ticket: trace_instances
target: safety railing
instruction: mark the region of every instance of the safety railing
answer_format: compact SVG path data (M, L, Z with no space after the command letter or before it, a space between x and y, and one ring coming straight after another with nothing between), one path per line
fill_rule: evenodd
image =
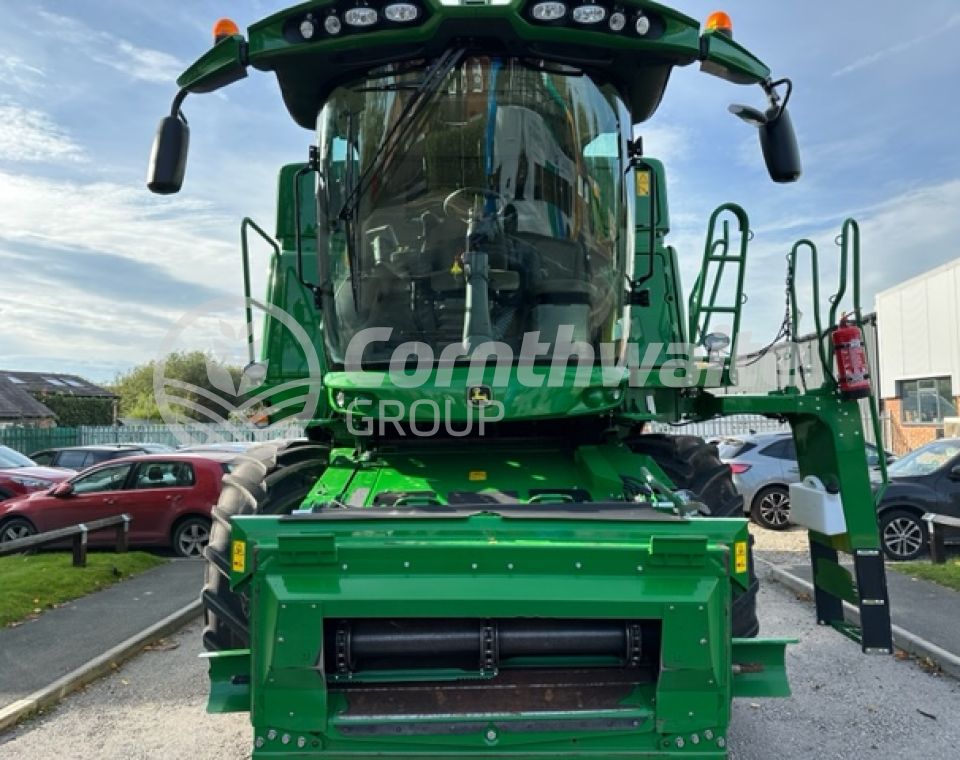
M250 217L245 217L241 223L241 243L242 265L244 292L244 305L246 322L245 329L247 336L248 358L250 364L256 363L256 354L254 342L253 318L252 307L254 302L252 298L249 259L249 249L248 230L252 229L272 248L274 261L281 256L281 249L279 244L255 222Z
M705 346L714 314L724 314L731 317L731 342L725 362L725 373L724 384L730 384L730 368L736 366L736 344L740 329L742 307L745 302L744 289L748 243L752 236L746 211L737 204L727 203L717 208L710 217L701 269L695 281L688 300L688 340L695 346ZM728 264L735 269L736 283L732 302L717 303ZM734 247L729 218L722 219L722 233L718 234L718 224L724 214L731 214L736 220L740 237L739 244Z
M115 516L87 522L26 537L0 543L0 556L20 553L69 540L72 544L73 567L86 567L87 557L88 534L111 529L115 529L115 551L124 554L128 549L129 528L132 518L128 513Z
M798 341L800 312L797 305L796 283L797 277L797 254L802 247L810 251L813 299L812 313L816 330L815 337L824 380L823 388L836 389L837 380L833 372L832 357L827 349L826 342L845 317L839 309L848 291L848 276L852 283L852 311L847 313L852 316L852 322L862 331L864 326L860 286L860 231L858 223L851 217L844 221L840 234L835 241L840 250L839 277L837 290L829 299L831 305L826 329L822 323L820 308L819 271L818 252L814 243L805 239L796 243L788 255L788 293L790 309L791 341ZM875 383L873 384L869 399L870 418L875 441L883 441ZM880 456L879 465L883 486L878 492L877 499L881 497L888 481L886 461ZM791 361L791 384L795 377L795 356Z

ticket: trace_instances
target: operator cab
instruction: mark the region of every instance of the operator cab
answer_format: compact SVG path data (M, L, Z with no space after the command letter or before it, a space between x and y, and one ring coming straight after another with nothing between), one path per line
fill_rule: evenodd
M622 230L630 230L623 179L630 118L615 90L568 66L511 58L464 56L438 74L436 64L388 65L335 89L317 117L321 187L319 200L321 281L331 283L327 334L334 360L341 360L349 341L364 328L391 326L391 339L370 347L365 362L386 361L399 343L424 342L439 354L447 346L502 342L517 351L525 333L539 332L541 343L571 340L595 344L612 339L623 308L624 285L632 242ZM421 87L435 77L428 94Z

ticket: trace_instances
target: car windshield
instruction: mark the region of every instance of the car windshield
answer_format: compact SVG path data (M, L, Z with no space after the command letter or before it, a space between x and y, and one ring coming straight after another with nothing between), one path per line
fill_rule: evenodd
M467 342L470 334L519 348L525 333L538 331L549 346L559 335L595 344L612 339L622 311L627 241L618 233L625 225L621 122L629 117L615 93L577 70L510 59L467 58L454 65L427 97L421 91L426 69L388 67L334 91L317 119L322 182L319 206L327 228L322 280L333 288L326 316L337 328L325 330L334 359L341 363L351 338L366 327L391 327L392 337L368 348L364 362L385 362L399 344L410 341L427 344L433 352ZM481 299L467 282L473 250L486 254L488 270Z
M34 466L34 462L25 456L14 450L5 446L0 446L0 468L14 468Z
M941 468L960 453L960 442L952 441L938 441L922 447L906 455L888 467L888 475L895 477L917 477L927 475Z

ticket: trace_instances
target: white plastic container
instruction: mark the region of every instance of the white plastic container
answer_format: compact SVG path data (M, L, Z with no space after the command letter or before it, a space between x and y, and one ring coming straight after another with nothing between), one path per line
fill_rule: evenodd
M802 482L789 485L790 499L790 522L829 536L841 535L847 532L841 498L839 494L829 493L819 479L813 476L807 476Z

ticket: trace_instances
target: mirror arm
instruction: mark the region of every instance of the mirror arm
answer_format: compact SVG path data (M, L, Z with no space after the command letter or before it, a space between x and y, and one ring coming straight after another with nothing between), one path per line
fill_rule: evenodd
M768 98L769 106L767 113L767 118L768 122L774 121L780 117L787 106L792 95L793 89L793 82L788 78L784 78L774 81L768 78L759 83L761 87ZM777 88L785 85L787 89L781 103L781 100Z
M191 93L186 88L179 90L172 103L170 117L178 118L186 124L187 121L181 109L183 103L188 95Z

